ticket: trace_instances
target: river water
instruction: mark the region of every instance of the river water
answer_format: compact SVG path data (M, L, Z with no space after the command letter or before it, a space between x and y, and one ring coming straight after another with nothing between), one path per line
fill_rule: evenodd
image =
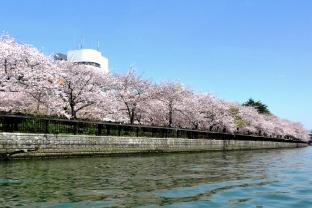
M49 207L53 208L90 207L146 207L150 208L162 206L167 207L293 207L301 208L312 207L312 148L272 150L217 152L180 154L167 154L142 156L91 158L59 159L0 162L0 207Z

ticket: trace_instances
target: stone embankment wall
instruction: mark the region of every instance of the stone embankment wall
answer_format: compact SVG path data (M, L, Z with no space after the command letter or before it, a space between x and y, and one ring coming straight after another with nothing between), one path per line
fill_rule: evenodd
M21 133L0 133L0 156L2 159L15 158L49 157L61 157L84 156L109 155L116 154L146 153L147 152L188 152L203 151L238 150L266 149L279 148L294 148L308 146L304 143L291 143L283 142L261 141L224 140L204 139L192 139L170 138L119 137L107 136L96 136L74 135L31 134Z

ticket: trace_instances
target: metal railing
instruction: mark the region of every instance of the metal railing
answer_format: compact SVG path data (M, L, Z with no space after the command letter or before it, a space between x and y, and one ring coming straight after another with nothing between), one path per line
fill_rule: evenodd
M270 141L300 143L306 143L298 139L292 138L293 139L275 138L262 136L248 135L234 134L219 132L203 131L186 129L159 127L154 126L132 125L104 122L95 122L79 120L56 119L14 115L0 115L0 132L10 132L31 133L54 134L67 134L109 136L132 137L143 137L166 138L176 138L199 139L232 140L268 141Z

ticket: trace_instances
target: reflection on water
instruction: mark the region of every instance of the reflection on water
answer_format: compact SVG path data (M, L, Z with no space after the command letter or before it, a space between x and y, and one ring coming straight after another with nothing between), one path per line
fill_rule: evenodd
M0 207L51 207L55 208L82 207L222 207L312 207L312 148L307 148L294 149L224 152L219 152L184 154L175 154L104 158L87 158L21 161L0 162Z

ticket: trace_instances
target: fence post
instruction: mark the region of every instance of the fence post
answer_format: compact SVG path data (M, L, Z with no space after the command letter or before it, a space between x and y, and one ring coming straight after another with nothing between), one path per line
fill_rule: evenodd
M73 131L75 132L73 132L75 136L78 132L77 122L74 122L74 126L72 127L74 127Z
M4 129L8 132L12 132L20 130L18 128L17 121L13 118L8 118L8 117L4 119L5 128Z
M106 125L107 136L111 135L110 134L110 126L108 125Z
M102 124L98 124L97 126L97 130L98 130L97 134L99 137L102 133Z
M5 132L9 132L9 129L8 120L5 116L3 119L3 131Z
M47 134L49 133L49 126L48 126L49 124L49 120L45 119L44 122L44 129L45 127L44 131L46 135Z

